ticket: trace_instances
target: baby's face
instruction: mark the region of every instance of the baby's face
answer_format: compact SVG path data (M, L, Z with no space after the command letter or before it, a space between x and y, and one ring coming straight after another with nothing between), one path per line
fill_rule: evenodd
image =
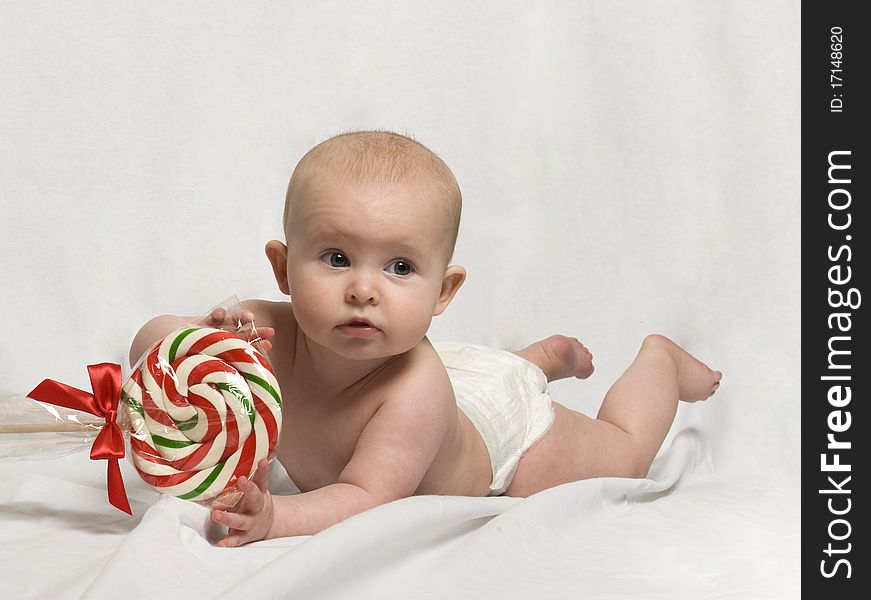
M322 178L307 185L296 202L288 230L288 282L298 325L311 340L346 358L363 360L387 357L408 351L424 338L434 314L444 309L439 300L449 256L445 244L445 227L438 208L441 201L432 187L412 184L356 184L327 181Z

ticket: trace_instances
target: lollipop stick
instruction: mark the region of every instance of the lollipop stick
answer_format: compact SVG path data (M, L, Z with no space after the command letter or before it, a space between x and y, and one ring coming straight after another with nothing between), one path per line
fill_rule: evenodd
M94 428L100 428L104 425L104 421L92 421L94 422L72 423L42 423L0 424L0 434L36 433L51 432L82 432L90 430Z

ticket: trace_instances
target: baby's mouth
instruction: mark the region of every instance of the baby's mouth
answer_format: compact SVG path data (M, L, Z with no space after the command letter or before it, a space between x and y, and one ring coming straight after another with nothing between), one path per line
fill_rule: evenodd
M380 329L366 319L353 319L343 324L338 326L339 331L348 337L362 338L371 337L379 333Z

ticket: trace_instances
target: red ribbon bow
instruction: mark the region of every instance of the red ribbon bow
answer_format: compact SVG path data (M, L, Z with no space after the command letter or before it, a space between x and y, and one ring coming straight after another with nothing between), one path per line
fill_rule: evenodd
M122 432L116 421L117 407L120 399L121 381L121 366L113 363L99 363L88 367L93 394L50 379L45 379L27 395L38 401L77 410L81 410L105 419L105 424L92 445L90 456L92 460L108 460L107 480L109 503L132 516L131 510L124 486L118 461L126 455Z

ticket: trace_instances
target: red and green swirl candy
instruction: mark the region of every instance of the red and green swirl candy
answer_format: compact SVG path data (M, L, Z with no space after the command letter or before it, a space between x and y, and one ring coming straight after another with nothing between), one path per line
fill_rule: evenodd
M152 349L122 388L122 399L126 404L130 425L131 460L144 481L158 491L184 499L209 500L231 487L239 476L251 477L261 459L273 456L281 427L281 400L279 386L271 367L263 355L249 343L223 330L205 327L190 327L175 331Z

